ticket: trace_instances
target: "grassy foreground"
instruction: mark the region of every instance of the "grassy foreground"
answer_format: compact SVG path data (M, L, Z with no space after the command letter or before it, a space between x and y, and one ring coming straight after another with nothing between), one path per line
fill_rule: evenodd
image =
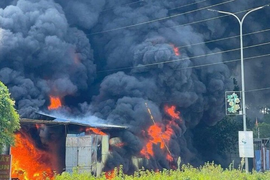
M220 165L216 165L212 163L206 163L205 165L199 168L195 168L189 165L183 165L180 170L165 170L158 172L143 170L137 172L133 175L127 175L123 174L120 167L119 171L115 170L116 176L109 178L104 174L100 177L94 177L87 173L83 173L79 174L76 170L71 174L65 172L55 177L55 180L103 180L107 179L122 180L165 180L219 180L270 180L270 171L262 173L254 171L254 172L246 174L242 169L243 168L235 169L230 168L224 170Z

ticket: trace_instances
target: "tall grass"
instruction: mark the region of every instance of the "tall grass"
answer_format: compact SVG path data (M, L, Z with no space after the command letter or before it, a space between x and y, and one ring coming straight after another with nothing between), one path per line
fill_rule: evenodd
M258 172L254 171L250 173L244 173L241 164L238 169L235 169L230 166L226 169L223 169L220 165L216 165L213 163L206 163L205 165L198 168L194 168L193 166L189 165L184 165L178 168L178 170L165 170L157 172L142 169L134 173L134 175L125 175L122 170L122 167L115 169L113 175L115 177L109 178L115 180L270 180L270 172ZM78 173L78 170L74 169L73 173L62 172L62 174L55 177L55 180L104 180L108 179L108 173L106 178L105 174L103 174L99 177L95 177L87 173Z

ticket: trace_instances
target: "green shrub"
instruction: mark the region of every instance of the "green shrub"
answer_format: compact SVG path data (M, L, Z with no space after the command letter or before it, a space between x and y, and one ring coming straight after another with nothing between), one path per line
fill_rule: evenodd
M183 165L180 169L176 170L165 170L157 172L142 169L134 173L134 175L127 175L123 174L122 167L115 169L113 174L117 175L112 179L114 180L172 180L270 180L270 172L263 172L265 173L253 171L252 173L244 173L241 165L238 169L233 169L231 165L228 169L224 169L219 165L212 163L206 163L205 165L198 168L194 168L193 166L189 165ZM77 169L73 169L73 173L69 173L65 172L55 177L55 180L95 180L93 179L100 180L105 180L107 179L104 172L100 177L95 177L87 173L79 173Z

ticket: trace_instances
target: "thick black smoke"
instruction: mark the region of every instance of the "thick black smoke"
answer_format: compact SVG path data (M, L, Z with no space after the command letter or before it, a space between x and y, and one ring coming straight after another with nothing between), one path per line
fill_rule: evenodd
M239 48L239 37L207 43L211 40L239 35L237 20L230 17L211 18L220 16L216 13L208 12L207 8L236 12L264 5L267 1L244 0L226 1L198 1L152 0L131 1L125 0L16 0L12 1L0 1L0 20L1 34L0 57L0 78L10 89L12 97L16 100L18 109L22 117L33 117L36 110L45 110L49 103L49 95L62 97L73 113L90 114L117 124L129 125L131 131L118 133L126 146L112 151L112 155L107 164L108 169L125 163L125 172L130 172L132 168L131 161L132 156L140 156L140 152L146 142L141 133L154 123L149 116L145 103L147 103L157 123L166 124L171 121L164 111L165 105L175 105L181 113L182 121L173 126L174 133L168 146L176 161L179 155L184 163L193 163L200 162L196 150L192 145L192 136L186 131L202 121L209 125L214 125L225 116L224 103L224 97L225 91L233 90L233 78L237 79L240 85L240 74L239 61L230 63L224 62L240 58L239 50L220 53L230 49ZM268 86L268 63L265 57L256 62L250 60L246 62L246 71L247 89L261 88ZM269 10L260 10L246 20L244 34L269 28ZM157 145L154 149L156 155L143 165L149 168L158 169L172 167ZM249 46L269 41L266 32L245 36L244 46ZM267 45L261 47L245 49L245 57L267 54ZM269 91L261 92L260 96L250 96L250 102L266 101L265 96ZM178 47L180 55L174 52L174 47Z
M96 68L93 62L93 57L91 47L85 34L79 29L69 25L63 10L61 6L55 2L46 0L36 1L20 0L14 5L8 6L0 10L1 44L0 76L2 81L9 86L13 98L17 101L19 112L22 116L33 116L33 112L39 108L43 108L48 100L48 94L63 97L69 94L75 95L81 90L88 89L94 79Z

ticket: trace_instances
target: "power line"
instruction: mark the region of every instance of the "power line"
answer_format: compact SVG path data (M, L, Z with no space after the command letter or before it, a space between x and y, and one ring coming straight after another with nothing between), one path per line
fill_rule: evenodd
M223 2L208 6L194 10L193 10L186 12L173 15L161 18L155 19L152 20L139 23L126 26L115 28L114 29L106 30L98 32L91 33L90 35L94 35L101 34L105 33L119 30L129 28L138 26L147 24L159 21L168 19L176 17L187 14L203 10L215 7L221 5L226 4L237 0L228 0L230 1Z
M221 38L217 39L204 42L202 42L186 45L180 46L176 46L176 48L181 48L188 47L196 45L205 44L215 42L221 41L234 38L239 37L239 35L235 35L237 36L233 36L225 38ZM229 16L230 15L224 15L216 17L197 21L190 23L183 24L170 27L170 28L174 28L176 27L189 25L194 24L200 23L208 21L217 19ZM266 32L270 30L270 29L266 29L264 30L258 31L250 33L247 33L242 36L245 36L255 34L263 32ZM253 8L245 10L244 10L236 12L234 13L237 14L242 13L252 9ZM152 50L155 51L163 50L162 48L158 50ZM140 52L137 52L139 53L134 53L136 54L140 54ZM198 3L202 2L204 1L201 1ZM141 53L145 53L143 52L141 52ZM191 4L193 4L192 2ZM165 48L164 50L166 50Z
M189 6L196 4L203 3L201 2L205 2L208 0L204 0L200 1L188 4L180 6L175 7L175 8L168 9L169 11L172 10L178 9Z
M181 26L191 25L200 23L204 22L218 19L229 16L230 15L220 15L222 16L213 17L215 18L210 18L206 19L193 22L179 25L174 26L170 27L167 28L173 28ZM219 41L233 38L238 37L240 36L238 35L236 36L234 36L226 38L222 38L214 40L212 40L204 42L196 43L188 45L180 46L176 46L176 48L180 48L187 47L194 45L198 45L203 44ZM237 14L241 13L246 12L252 9L252 8L244 10L236 12L234 13ZM268 29L264 30L255 32L254 33L266 32L270 29ZM254 34L252 33L248 33L246 34L242 35L244 36ZM152 50L155 51L159 51L157 50ZM137 53L135 54L139 54L141 53ZM161 50L163 49L158 49Z
M222 62L210 63L202 65L199 65L191 66L183 68L178 68L174 70L177 71L188 69L198 68L203 67L216 65L221 64L226 64L239 61L242 59L234 59L232 60L224 61ZM252 56L252 57L245 58L245 60L258 60L256 59L270 56L270 52L269 54L260 55L256 56ZM270 90L270 87L266 87L264 88L253 89L249 90L244 92L254 92L266 90Z
M186 7L196 4L202 3L207 1L208 0L204 0L196 2L183 5L179 6L178 6L167 10L169 11L182 8L185 7ZM145 0L140 0L133 2L124 4L120 4L120 6L125 6L139 3L140 2L145 2ZM101 13L115 9L117 8L115 7L111 7L113 8L108 8L101 11Z
M141 2L146 2L143 0L139 0L134 2L124 4L120 4L120 6L125 6L138 3ZM114 9L117 7L111 7L113 8L108 8L101 11L101 13L106 12L104 11L109 11Z
M221 15L219 16L218 16L211 18L201 20L188 23L177 25L169 27L172 28L176 28L174 27L184 26L196 24L212 20L214 20L229 16L231 15ZM250 10L254 8L249 8L251 9L248 9L240 11L234 12L234 14L238 14L249 11Z
M220 62L211 63L200 65L188 66L190 67L178 68L174 70L177 71L188 69L198 68L203 67L215 65L222 64L226 64L240 61L242 59L231 59L233 60L229 60ZM245 58L245 60L254 60L256 59L270 56L270 52L269 54L267 54L255 56Z
M266 90L270 90L270 87L267 87L263 88L253 89L245 91L246 92L254 92Z
M267 90L270 90L270 87L264 87L266 88L261 88L253 89L245 91L247 93L251 92L255 92ZM161 101L164 102L175 102L172 100L168 101ZM237 60L240 61L240 60L241 59ZM270 55L269 53L268 55Z
M178 71L188 69L198 68L203 67L216 65L221 64L226 64L240 61L241 59L237 58L239 59L234 59L220 62L212 63L210 63L202 65L196 65L182 68L178 68L173 71ZM245 58L245 60L258 60L256 59L270 56L270 53L262 55L261 55L249 57ZM270 87L264 87L266 88L261 88L253 89L245 91L246 92L254 92L266 90L270 90Z
M195 56L191 57L184 58L178 59L180 58L167 61L152 63L141 65L135 66L137 67L131 67L117 68L108 70L98 71L97 73L109 72L116 71L132 69L140 68L145 67L157 65L162 64L172 63L175 62L187 60L198 58L214 55L225 53L231 52L241 49L239 48L233 48L235 49L231 49L224 51L222 51L211 53L200 55ZM247 49L270 44L270 42L264 42L266 43L262 43L249 46L244 47L243 49Z
M229 37L216 39L203 42L196 43L188 45L180 46L176 47L178 48L181 48L193 46L204 44L206 44L216 42L222 41L234 38L240 37L240 35L234 35L236 36L231 36ZM247 36L255 34L262 33L269 31L270 31L270 27L269 29L259 30L261 31L256 31L244 34L243 35L243 36Z
M222 41L235 38L240 37L240 35L234 35L236 36L231 36L229 37L216 39L203 42L200 42L187 45L180 46L176 46L173 48L182 48L194 46L205 44L209 44L210 43ZM262 30L248 33L242 35L244 36L242 37L251 35L255 34L262 33L269 31L270 31L270 27L269 29ZM154 50L149 50L146 52L154 52L163 50L167 50L167 48L160 48L162 49ZM136 52L138 53L134 53L137 54L142 54L145 52Z
M223 16L219 16L212 18L210 18L202 20L196 21L189 23L179 25L168 27L171 28L177 28L175 27L190 25L204 22L212 20L218 19L229 16L230 15L221 15ZM184 46L178 46L175 48L179 48L188 47L192 45L186 45ZM242 13L247 11L249 10L241 10L243 11L239 11L234 14L237 14ZM203 44L203 42L199 43L198 42L198 46L200 44ZM230 39L228 38L224 38L224 40L226 39ZM239 37L239 36L240 35L236 36ZM163 49L158 49L161 50Z

